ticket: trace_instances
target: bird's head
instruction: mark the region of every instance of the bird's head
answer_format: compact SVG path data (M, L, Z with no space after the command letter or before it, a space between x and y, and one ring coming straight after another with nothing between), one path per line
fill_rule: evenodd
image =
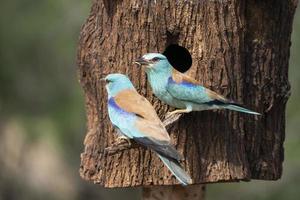
M115 74L109 74L104 78L101 79L101 80L106 82L106 89L109 97L114 96L118 93L123 90L130 89L134 89L134 87L129 79L126 75L117 73L113 73Z
M155 70L153 71L169 69L171 66L167 58L167 57L162 54L158 53L147 53L140 58L135 61L135 63L146 68L146 71L150 71Z

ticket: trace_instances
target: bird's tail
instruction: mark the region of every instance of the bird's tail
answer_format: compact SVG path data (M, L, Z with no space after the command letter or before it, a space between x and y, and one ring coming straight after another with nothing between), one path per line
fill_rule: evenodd
M177 179L182 185L187 185L192 183L192 179L191 178L184 170L178 161L174 159L168 158L158 154L158 155L163 162Z
M241 106L235 103L230 103L226 105L224 105L224 108L231 110L237 111L240 112L249 113L247 114L261 115L260 113L252 111Z

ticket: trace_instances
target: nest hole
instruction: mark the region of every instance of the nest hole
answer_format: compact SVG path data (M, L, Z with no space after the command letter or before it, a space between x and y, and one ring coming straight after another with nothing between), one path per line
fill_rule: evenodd
M192 58L190 52L184 47L177 44L169 44L163 53L167 58L172 66L178 71L183 73L189 70L192 65Z

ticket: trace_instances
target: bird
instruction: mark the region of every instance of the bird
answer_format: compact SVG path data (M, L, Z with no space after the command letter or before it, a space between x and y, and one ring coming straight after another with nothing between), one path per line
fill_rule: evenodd
M155 152L162 161L182 185L187 185L192 183L191 177L185 172L180 163L182 157L172 145L170 137L165 127L164 127L155 110L149 101L138 93L127 75L116 73L107 75L104 79L106 83L106 88L108 96L108 102L107 102L109 118L114 127L116 127L122 135L122 137L135 141L139 144L149 148Z
M198 81L187 75L178 71L171 65L166 56L162 54L158 53L147 53L140 58L135 61L135 63L144 68L149 82L153 92L160 100L169 105L177 109L168 113L167 116L183 113L188 113L192 111L199 111L217 109L226 109L257 115L261 114L243 107L239 104L234 101L230 100L219 94L201 85Z

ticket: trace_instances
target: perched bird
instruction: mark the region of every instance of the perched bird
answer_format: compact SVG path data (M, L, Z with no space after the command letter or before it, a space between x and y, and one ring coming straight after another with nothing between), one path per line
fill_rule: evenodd
M188 113L192 111L198 111L216 109L228 109L251 114L260 115L260 113L255 112L248 109L244 108L238 104L202 86L199 82L192 78L178 71L172 67L168 60L163 54L155 53L147 53L135 62L140 65L145 67L146 74L154 94L162 101L169 105L178 109L168 114L171 115L177 113Z
M138 94L138 93L131 82L128 77L122 74L109 74L104 79L106 82L106 88L108 95L108 111L109 117L112 123L125 137L133 140L140 144L145 146L157 153L159 157L168 168L183 185L191 184L192 182L190 177L181 166L179 162L181 160L181 156L171 144L169 135L149 101L144 97Z

